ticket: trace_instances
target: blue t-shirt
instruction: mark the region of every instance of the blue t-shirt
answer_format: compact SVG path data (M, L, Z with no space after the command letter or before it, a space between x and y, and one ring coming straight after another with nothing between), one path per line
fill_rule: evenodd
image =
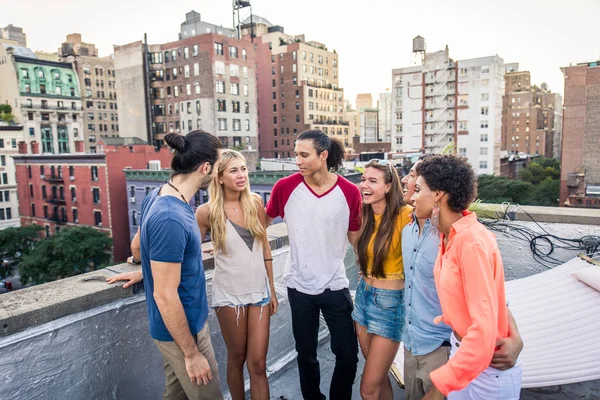
M191 334L195 335L203 328L208 316L208 305L206 293L205 275L202 261L200 231L192 207L179 199L172 196L158 196L160 187L150 192L143 201L141 212L140 239L142 267L151 337L160 341L174 341L164 323L153 296L154 290L154 283L151 271L150 260L181 264L181 274L178 292L188 323Z

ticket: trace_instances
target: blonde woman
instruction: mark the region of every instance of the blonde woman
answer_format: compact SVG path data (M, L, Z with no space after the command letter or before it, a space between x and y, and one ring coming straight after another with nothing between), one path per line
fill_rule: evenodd
M210 230L213 245L215 266L213 282L212 305L216 312L228 352L227 365L227 382L233 400L245 399L243 367L246 362L250 380L250 391L252 400L270 399L266 371L266 358L269 338L270 316L276 313L278 304L274 288L271 253L266 233L266 216L261 198L250 191L249 180L245 159L238 151L224 150L217 172L209 189L209 202L199 207L195 214L203 237Z

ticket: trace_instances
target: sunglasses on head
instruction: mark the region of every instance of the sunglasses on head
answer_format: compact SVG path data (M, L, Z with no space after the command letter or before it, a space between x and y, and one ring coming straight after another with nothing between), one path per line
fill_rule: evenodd
M387 165L390 170L392 170L394 167L390 160L371 159L368 163L371 164Z

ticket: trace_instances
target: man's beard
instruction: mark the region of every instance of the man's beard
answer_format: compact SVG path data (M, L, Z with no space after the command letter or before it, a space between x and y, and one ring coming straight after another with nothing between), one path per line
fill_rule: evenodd
M205 176L200 186L200 189L204 190L208 189L209 186L212 181L212 175Z

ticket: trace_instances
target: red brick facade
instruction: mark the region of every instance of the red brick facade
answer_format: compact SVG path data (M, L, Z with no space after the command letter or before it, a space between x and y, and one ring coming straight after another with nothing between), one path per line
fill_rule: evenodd
M114 262L125 261L130 253L127 193L124 170L127 166L136 169L146 169L150 160L160 160L163 168L169 168L172 156L168 149L164 148L158 153L152 145L136 145L122 147L104 146L105 154L82 154L48 155L19 154L14 156L18 189L21 225L35 224L46 227L46 234L55 234L60 227L82 225L91 226L106 233L113 238L113 252Z
M596 197L586 196L586 186L591 185L600 185L600 62L562 68L565 80L563 128L561 168L560 205L580 207L600 207L600 199Z

